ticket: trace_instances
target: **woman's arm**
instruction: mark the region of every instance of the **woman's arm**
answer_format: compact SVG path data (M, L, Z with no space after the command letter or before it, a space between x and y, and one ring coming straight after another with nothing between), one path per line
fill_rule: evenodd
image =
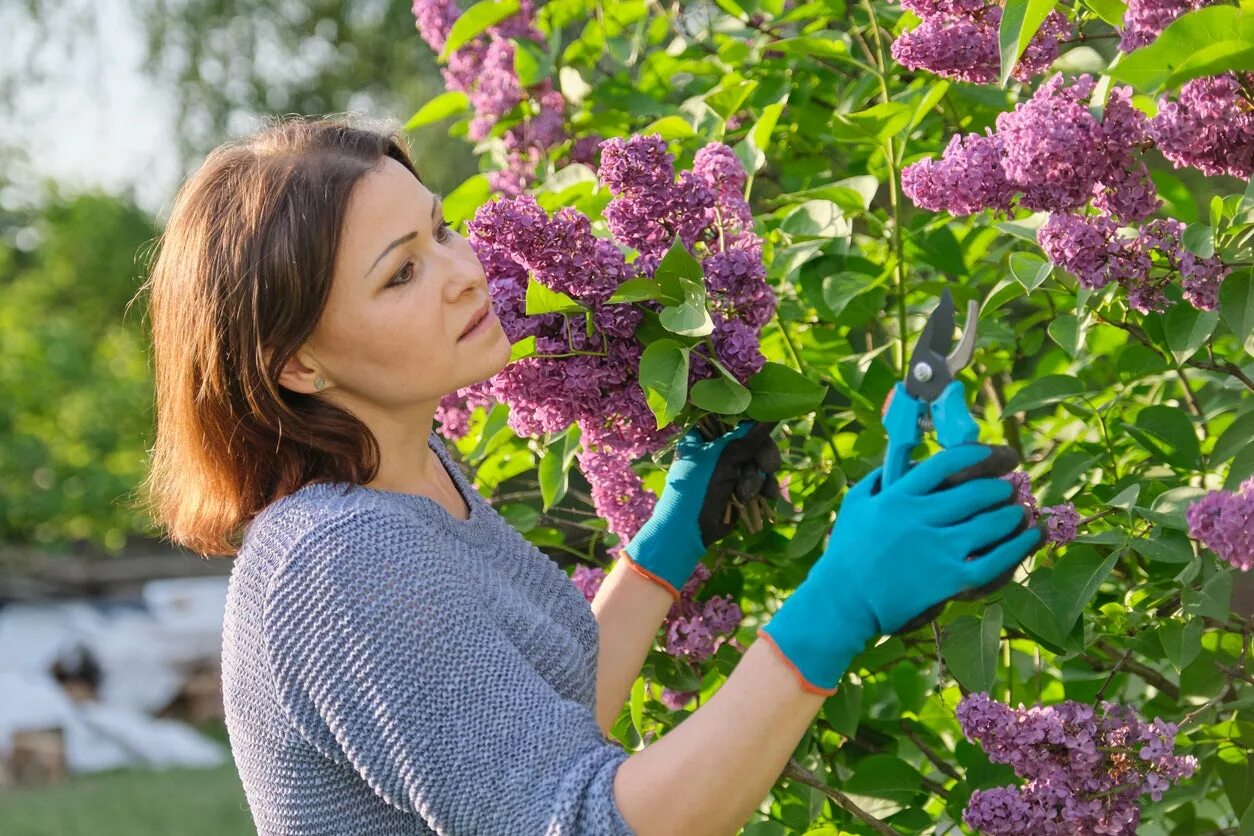
M599 642L596 696L596 717L603 734L609 739L611 728L628 698L633 683L638 676L659 629L674 602L674 598L668 589L633 570L626 557L620 557L602 583L592 603L593 612L599 627Z

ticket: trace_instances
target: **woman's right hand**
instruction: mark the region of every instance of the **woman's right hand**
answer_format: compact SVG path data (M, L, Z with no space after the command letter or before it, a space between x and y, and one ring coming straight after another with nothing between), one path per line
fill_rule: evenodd
M870 639L896 632L930 610L934 613L949 599L1008 580L1015 566L1045 541L1045 522L1026 528L1027 510L1014 501L1014 485L1000 477L1018 465L1018 456L1009 448L973 443L945 449L917 464L885 490L880 485L881 468L876 468L847 492L824 552L801 583L758 634L767 638L798 673L807 691L832 694L847 667Z

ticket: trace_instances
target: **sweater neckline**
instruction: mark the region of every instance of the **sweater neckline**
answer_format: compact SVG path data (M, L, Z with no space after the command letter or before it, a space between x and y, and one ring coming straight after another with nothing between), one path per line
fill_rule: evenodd
M424 495L355 485L357 489L385 497L395 504L419 513L425 518L435 521L442 529L470 543L487 543L493 535L486 521L495 511L457 466L439 436L432 429L428 438L428 446L435 452L470 511L470 517L464 520L452 514L436 500Z

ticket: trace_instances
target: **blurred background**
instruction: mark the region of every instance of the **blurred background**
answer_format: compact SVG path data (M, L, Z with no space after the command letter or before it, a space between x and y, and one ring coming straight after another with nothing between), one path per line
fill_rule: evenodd
M130 507L153 435L152 386L143 298L135 298L178 185L214 145L256 129L267 115L352 113L404 123L424 102L445 90L431 49L419 38L406 0L5 0L0 6L0 487L0 834L218 834L254 832L226 743L218 675L223 600L231 563L176 550ZM467 142L449 142L442 122L407 133L428 187L446 193L479 170Z

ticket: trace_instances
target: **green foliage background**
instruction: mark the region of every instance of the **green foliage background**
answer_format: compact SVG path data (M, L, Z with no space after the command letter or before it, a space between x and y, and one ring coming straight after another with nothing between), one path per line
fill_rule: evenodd
M1200 759L1199 773L1144 809L1141 833L1254 833L1254 795L1249 580L1186 537L1184 510L1208 489L1233 488L1254 471L1254 290L1248 265L1225 280L1218 312L1201 313L1182 302L1161 316L1129 312L1118 291L1085 292L1068 273L1046 270L1031 232L1040 218L950 217L917 210L899 192L901 167L939 153L953 133L981 130L1031 90L950 83L894 66L887 52L894 35L915 22L894 3L824 0L785 7L778 1L673 4L563 0L543 6L537 25L549 35L547 56L520 50L524 77L554 76L567 98L572 135L661 134L685 168L701 145L719 139L733 147L751 175L747 190L780 306L761 345L770 362L807 379L818 398L787 415L780 433L794 512L779 504L780 523L755 535L733 534L705 558L715 573L701 595L733 593L746 615L737 637L746 645L819 556L845 486L879 463L885 447L879 409L941 288L981 306L974 362L961 374L984 441L1019 448L1042 505L1073 501L1085 522L1075 543L1039 552L1012 583L986 601L952 603L934 625L881 643L859 657L794 754L794 763L747 834L883 832L852 813L838 795L898 833L953 832L972 790L1011 783L1014 775L964 740L953 713L963 690L987 690L1009 703L1110 698L1183 725L1177 748ZM140 309L127 310L155 224L123 201L84 196L54 201L39 218L2 218L42 230L38 249L0 248L0 539L53 545L83 538L117 552L132 535L154 534L121 503L139 479L151 433L151 391ZM572 459L564 441L513 437L500 407L477 415L458 447L501 512L541 547L600 562L608 535L575 482L564 488ZM1251 262L1244 243L1252 217L1245 183L1180 171L1154 157L1151 170L1171 216L1206 230L1197 237L1234 262ZM712 695L734 667L739 653L726 644L702 670L653 651L613 732L629 748L665 733L686 715L657 701L662 686ZM569 204L596 218L609 197L586 167L546 170L536 196L550 212ZM460 224L487 199L485 173L501 155L501 132L526 112L520 107L476 150L481 170L450 191L445 215ZM1061 57L1061 66L1102 73L1115 55L1111 42L1094 40ZM418 113L411 126L447 124L450 136L464 136L468 113L444 98L437 115ZM638 465L648 487L660 492L669 453ZM1169 78L1136 78L1142 108ZM425 50L407 23L393 37ZM762 396L752 409L786 408Z

